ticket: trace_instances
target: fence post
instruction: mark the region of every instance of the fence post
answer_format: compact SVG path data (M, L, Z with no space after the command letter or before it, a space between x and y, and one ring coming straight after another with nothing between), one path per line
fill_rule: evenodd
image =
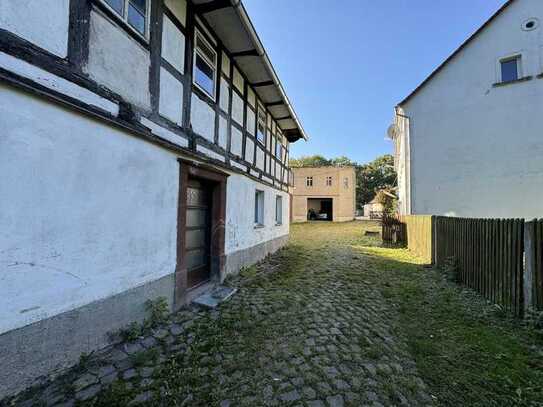
M535 257L536 253L535 242L535 229L537 222L535 221L525 222L524 233L524 249L525 257L524 266L523 287L524 309L525 315L529 315L533 307L533 279L536 265L536 261Z

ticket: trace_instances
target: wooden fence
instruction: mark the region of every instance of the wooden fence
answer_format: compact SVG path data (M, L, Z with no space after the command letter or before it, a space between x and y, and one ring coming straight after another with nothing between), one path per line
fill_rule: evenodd
M543 220L532 222L533 226L527 227L532 233L525 233L525 221L520 219L473 219L416 215L396 217L396 222L383 222L383 241L391 238L393 230L401 230L405 232L395 235L414 253L429 263L443 266L452 260L456 263L458 282L475 290L489 300L504 307L520 317L526 308L533 308L543 310ZM525 240L527 239L526 259L530 259L529 273L524 273ZM403 229L395 224L403 224Z
M543 220L534 220L525 224L525 240L526 252L525 265L524 288L525 304L527 309L533 309L539 311L543 311Z
M429 264L434 264L433 234L435 217L423 215L405 215L398 218L404 224L406 229L404 239L408 249L418 256L425 262Z
M473 219L442 217L435 217L434 243L435 261L436 265L445 265L450 258L456 261L458 282L477 291L489 300L502 306L517 315L523 315L524 304L524 221L519 219Z

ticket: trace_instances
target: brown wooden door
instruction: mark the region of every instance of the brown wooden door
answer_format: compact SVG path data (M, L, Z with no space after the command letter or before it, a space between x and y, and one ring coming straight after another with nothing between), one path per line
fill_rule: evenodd
M210 279L210 251L211 229L211 205L212 189L206 182L195 179L189 179L187 190L186 225L185 240L186 250L187 282L188 288L194 287Z

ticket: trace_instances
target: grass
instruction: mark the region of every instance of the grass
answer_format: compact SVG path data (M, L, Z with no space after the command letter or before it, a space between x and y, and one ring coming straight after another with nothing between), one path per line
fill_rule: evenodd
M439 406L543 406L543 335L529 326L504 314L500 309L488 304L473 292L463 289L447 279L443 272L422 266L420 260L411 255L407 250L369 246L363 241L353 241L352 248L368 260L368 277L381 291L383 295L397 310L400 316L396 334L405 338L422 378L429 386Z
M167 354L153 375L152 389L155 398L147 405L180 405L203 406L216 405L228 398L235 405L259 406L267 403L250 397L260 397L265 386L272 382L275 392L285 392L273 378L284 376L292 355L302 356L306 336L319 316L328 322L351 312L375 305L376 310L367 313L368 332L351 338L366 362L378 365L392 350L377 339L384 326L396 338L407 344L407 359L415 361L417 373L426 384L435 404L443 406L543 406L543 337L541 333L520 321L511 318L501 310L487 303L474 293L454 284L447 273L427 267L406 249L383 247L378 237L364 235L364 231L379 231L379 224L372 222L353 222L345 224L313 223L292 226L290 244L258 265L243 269L238 276L228 278L228 283L240 288L239 293L215 312L200 312L178 339L187 349ZM392 375L378 368L375 379L380 383L376 390L386 405L401 404L401 396L414 396L421 392L419 378L405 365L402 374ZM126 383L117 382L96 399L82 404L95 406L127 405L140 390ZM163 300L147 306L150 316L145 324L126 329L126 337L137 337L145 327L168 321ZM131 357L136 367L158 364L158 350L147 350ZM322 381L322 372L310 370L305 376L306 383L311 384L322 400L327 397L315 384ZM315 311L317 302L324 299L331 304L337 298L343 298L336 308L322 306ZM87 366L91 361L83 356L80 366ZM401 360L406 352L402 344Z

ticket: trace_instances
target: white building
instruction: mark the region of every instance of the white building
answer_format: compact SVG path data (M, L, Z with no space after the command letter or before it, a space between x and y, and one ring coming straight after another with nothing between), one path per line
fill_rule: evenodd
M401 214L430 214L473 217L521 217L530 218L543 216L543 116L541 112L543 105L543 0L513 0L508 2L422 83L419 87L397 106L394 122L388 133L394 140Z
M145 300L166 297L173 310L183 305L199 293L223 280L226 274L257 261L285 244L289 233L289 143L307 138L240 0L0 0L0 288L0 397L29 385L34 378L75 363L81 354L107 345L108 333L144 317Z

